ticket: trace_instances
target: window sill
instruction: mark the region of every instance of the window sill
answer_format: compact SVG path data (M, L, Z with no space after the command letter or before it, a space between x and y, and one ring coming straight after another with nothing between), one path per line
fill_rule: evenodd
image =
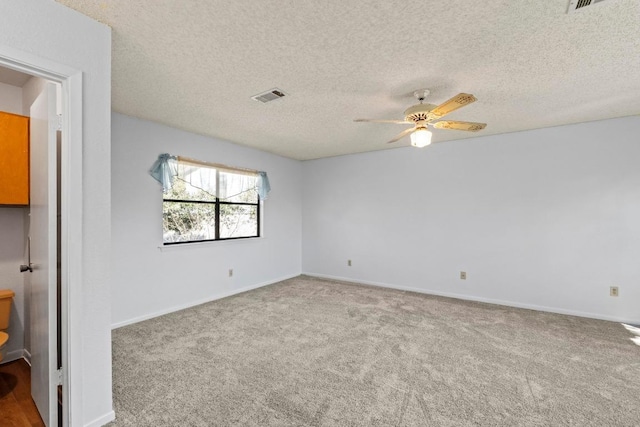
M172 251L184 249L190 249L215 246L216 247L229 245L244 244L261 241L266 238L263 236L250 238L240 239L219 240L215 241L195 242L186 243L169 245L161 245L157 248L162 252L168 251Z

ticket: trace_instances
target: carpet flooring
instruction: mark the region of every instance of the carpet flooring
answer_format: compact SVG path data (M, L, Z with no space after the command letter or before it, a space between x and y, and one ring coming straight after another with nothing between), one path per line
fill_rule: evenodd
M640 426L640 347L631 340L635 335L618 323L485 304L300 276L283 282L118 329L113 332L113 373L116 420L110 426L599 426Z

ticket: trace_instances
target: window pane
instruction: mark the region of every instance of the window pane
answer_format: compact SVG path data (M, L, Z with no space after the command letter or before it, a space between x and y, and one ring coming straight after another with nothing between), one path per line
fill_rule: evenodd
M220 238L245 237L254 237L258 235L257 206L237 205L232 205L220 204Z
M258 195L256 189L257 176L253 175L249 175L220 171L219 177L220 181L220 200L228 202L253 203L258 203Z
M199 167L188 164L178 163L178 174L171 190L164 195L164 199L198 200L209 201L215 201L216 187L216 169L205 167Z
M191 203L169 202L164 201L163 204L163 243L205 240L211 240L215 239L215 204L203 203Z

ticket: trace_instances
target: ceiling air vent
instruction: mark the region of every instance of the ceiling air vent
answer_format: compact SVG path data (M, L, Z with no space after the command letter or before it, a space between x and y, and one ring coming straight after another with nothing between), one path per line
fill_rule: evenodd
M568 9L567 13L572 13L577 11L582 10L590 6L596 5L596 4L604 2L604 0L570 0Z
M253 99L260 102L265 103L281 98L285 96L285 95L286 94L279 89L275 88L270 90L251 97Z

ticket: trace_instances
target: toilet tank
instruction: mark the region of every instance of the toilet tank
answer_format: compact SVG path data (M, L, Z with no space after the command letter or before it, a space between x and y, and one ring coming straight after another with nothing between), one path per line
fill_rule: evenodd
M0 290L0 330L4 330L8 328L11 308L12 299L15 294L12 290Z

